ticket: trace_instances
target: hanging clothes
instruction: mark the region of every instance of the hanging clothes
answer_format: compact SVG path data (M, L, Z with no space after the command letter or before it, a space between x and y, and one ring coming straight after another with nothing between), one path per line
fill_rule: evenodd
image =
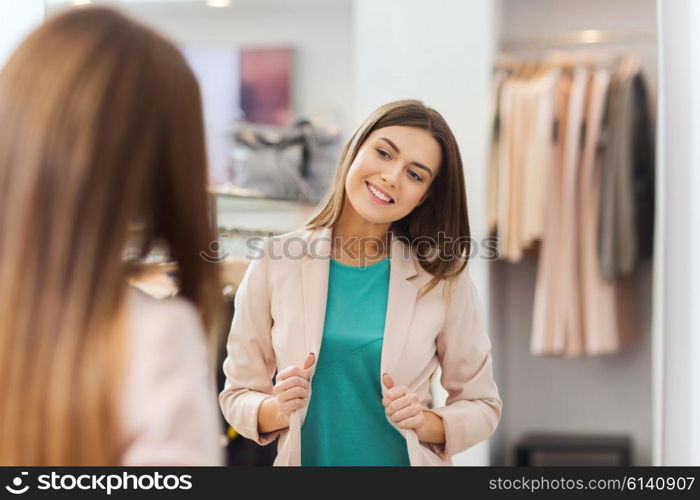
M521 241L524 248L530 248L534 242L540 240L544 234L546 206L548 187L547 177L553 158L554 88L560 76L560 71L556 69L548 71L540 77L533 80L526 90L529 98L526 103L529 129L531 133L527 140L524 162L522 220L522 228Z
M563 321L562 291L558 282L562 256L561 246L561 212L551 208L560 206L562 198L563 172L562 166L565 147L566 128L568 121L569 103L572 83L570 74L563 73L554 87L554 119L552 123L553 133L553 158L547 178L548 188L548 208L546 215L545 228L539 254L534 301L532 331L530 348L532 353L538 355L548 355L561 354L563 336L560 334Z
M554 168L560 170L552 179L552 193L560 195L551 199L546 236L542 244L540 267L543 272L538 277L535 292L535 302L538 307L534 310L532 343L531 349L534 354L556 354L570 356L577 356L583 353L578 263L579 254L577 217L578 191L578 172L582 126L584 118L586 91L590 72L584 68L575 68L568 93L566 121L561 148L561 165Z
M499 252L503 258L511 262L521 261L524 251L540 240L544 231L547 188L546 175L552 155L552 127L554 107L553 89L558 79L558 71L550 71L534 79L510 79L499 82L500 95L496 109L496 128L488 177L489 191L487 198L487 225L490 233L497 232Z
M492 87L491 108L493 114L491 136L491 144L487 175L486 216L486 224L487 234L492 235L496 233L498 214L498 197L499 182L498 178L499 162L499 144L501 140L500 123L500 98L502 85L507 75L504 71L496 71L494 75Z
M583 126L585 115L586 92L590 75L588 68L577 67L574 72L569 102L568 120L564 147L561 210L561 241L560 254L559 291L562 297L561 307L562 324L558 333L562 338L557 350L567 356L578 356L583 354L583 342L581 326L581 301L579 285L580 281L578 263L580 258L578 216L578 206L579 188L578 183Z
M607 119L607 145L603 158L603 191L600 199L599 242L598 250L602 275L608 280L631 275L640 260L652 255L654 208L654 151L651 131L646 89L643 77L638 69L632 72L624 71L613 81Z
M516 82L508 81L502 85L499 108L500 112L500 139L498 145L498 174L497 178L498 188L497 221L498 250L503 257L512 261L520 261L521 253L515 241L517 232L512 216L513 212L512 205L518 202L517 182L514 163L518 157L517 145L514 140L519 133L515 129L518 123L518 108L515 102Z
M636 328L632 303L635 291L631 276L640 261L650 256L653 244L654 170L653 145L646 90L637 59L628 57L615 67L592 60L577 64L572 58L564 57L557 62L538 65L526 64L497 72L494 82L494 136L488 174L487 216L489 232L497 234L500 257L509 262L519 262L528 248L538 248L530 350L534 355L555 355L571 357L614 353L635 337Z
M585 354L596 355L616 352L621 347L621 336L618 326L617 283L605 281L599 271L597 248L597 238L601 181L601 132L607 95L610 82L610 72L599 68L590 80L585 138L581 163L579 211L580 247L581 254L580 265L580 285L582 304L582 324Z

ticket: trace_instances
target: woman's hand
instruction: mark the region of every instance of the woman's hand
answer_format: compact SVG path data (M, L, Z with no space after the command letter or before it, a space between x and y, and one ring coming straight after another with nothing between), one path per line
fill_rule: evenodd
M311 372L311 368L314 364L316 359L314 354L310 353L307 357L302 365L294 365L286 368L278 373L276 379L276 383L273 388L273 393L276 400L280 415L285 418L288 418L292 412L303 407L307 402Z
M258 430L261 434L289 427L289 418L292 412L304 406L308 397L309 384L311 372L311 368L315 362L315 355L311 352L305 360L303 365L296 365L288 367L278 373L273 388L273 395L262 401L258 411Z
M392 422L396 423L401 429L412 429L416 431L420 430L423 426L425 422L424 408L420 403L419 395L409 391L408 387L404 386L394 386L394 382L390 375L384 373L383 378L384 385L387 389L384 394L382 401L386 414Z
M389 374L383 374L383 382L387 389L382 400L387 415L391 421L396 423L401 429L413 429L420 441L430 443L445 444L445 431L443 422L441 417L432 412L427 411L421 403L418 395L409 391L408 387L404 386L395 387L393 380Z

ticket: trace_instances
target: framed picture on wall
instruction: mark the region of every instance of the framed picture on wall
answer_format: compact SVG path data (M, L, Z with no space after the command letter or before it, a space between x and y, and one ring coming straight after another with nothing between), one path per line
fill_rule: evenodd
M240 55L241 80L240 93L240 102L246 120L253 123L275 125L284 127L288 125L292 118L291 93L292 63L293 51L289 48L272 48L268 49L242 49Z

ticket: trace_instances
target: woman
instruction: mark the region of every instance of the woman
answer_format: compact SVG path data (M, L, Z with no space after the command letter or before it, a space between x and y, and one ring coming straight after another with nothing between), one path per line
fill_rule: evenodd
M343 151L332 188L303 229L267 241L251 263L237 293L224 370L228 381L219 398L225 417L239 433L264 445L279 437L277 465L448 465L453 455L489 437L500 420L502 404L492 374L489 338L484 331L483 316L477 293L465 268L469 251L469 231L463 170L456 140L441 115L417 101L398 101L381 106L360 126ZM448 393L446 406L431 409L430 377L441 366L441 382Z
M197 255L214 240L207 213L205 157L200 97L195 78L177 49L157 34L109 9L78 9L49 20L23 42L0 73L0 371L0 465L173 465L221 463L214 382L209 373L204 331L214 332L219 312L217 267ZM125 286L129 268L124 252L145 255L156 243L165 247L178 265L181 297L158 301ZM135 223L144 229L128 246L126 242Z

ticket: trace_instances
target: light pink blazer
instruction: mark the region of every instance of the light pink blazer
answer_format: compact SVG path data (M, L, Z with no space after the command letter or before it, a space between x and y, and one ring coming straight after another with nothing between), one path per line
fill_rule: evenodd
M452 286L451 301L442 298L443 282L418 300L419 289L432 278L423 270L402 241L394 238L391 248L390 279L380 373L390 373L396 385L405 385L418 394L426 407L431 405L430 381L437 368L442 367L441 383L448 393L446 406L430 410L443 418L446 437L445 446L419 442L415 431L396 428L405 437L411 465L451 465L451 457L489 437L500 420L502 405L492 371L490 340L485 331L483 310L476 290L466 269ZM310 351L318 354L321 343L325 316L332 228L314 230L301 229L276 238L266 239L260 250L263 257L252 260L236 294L234 316L227 345L228 356L223 365L227 383L218 398L227 421L242 435L264 445L280 437L275 465L301 465L301 430L306 414L306 407L292 413L289 428L264 434L258 434L258 411L260 403L273 393L272 378L276 371L302 363ZM313 392L313 372L310 385Z
M224 455L219 441L222 429L216 398L216 385L208 358L202 322L196 309L188 300L176 297L158 300L134 288L127 290L127 305L129 313L129 326L122 386L119 395L118 415L120 423L120 445L123 451L119 466L207 466L224 464Z

